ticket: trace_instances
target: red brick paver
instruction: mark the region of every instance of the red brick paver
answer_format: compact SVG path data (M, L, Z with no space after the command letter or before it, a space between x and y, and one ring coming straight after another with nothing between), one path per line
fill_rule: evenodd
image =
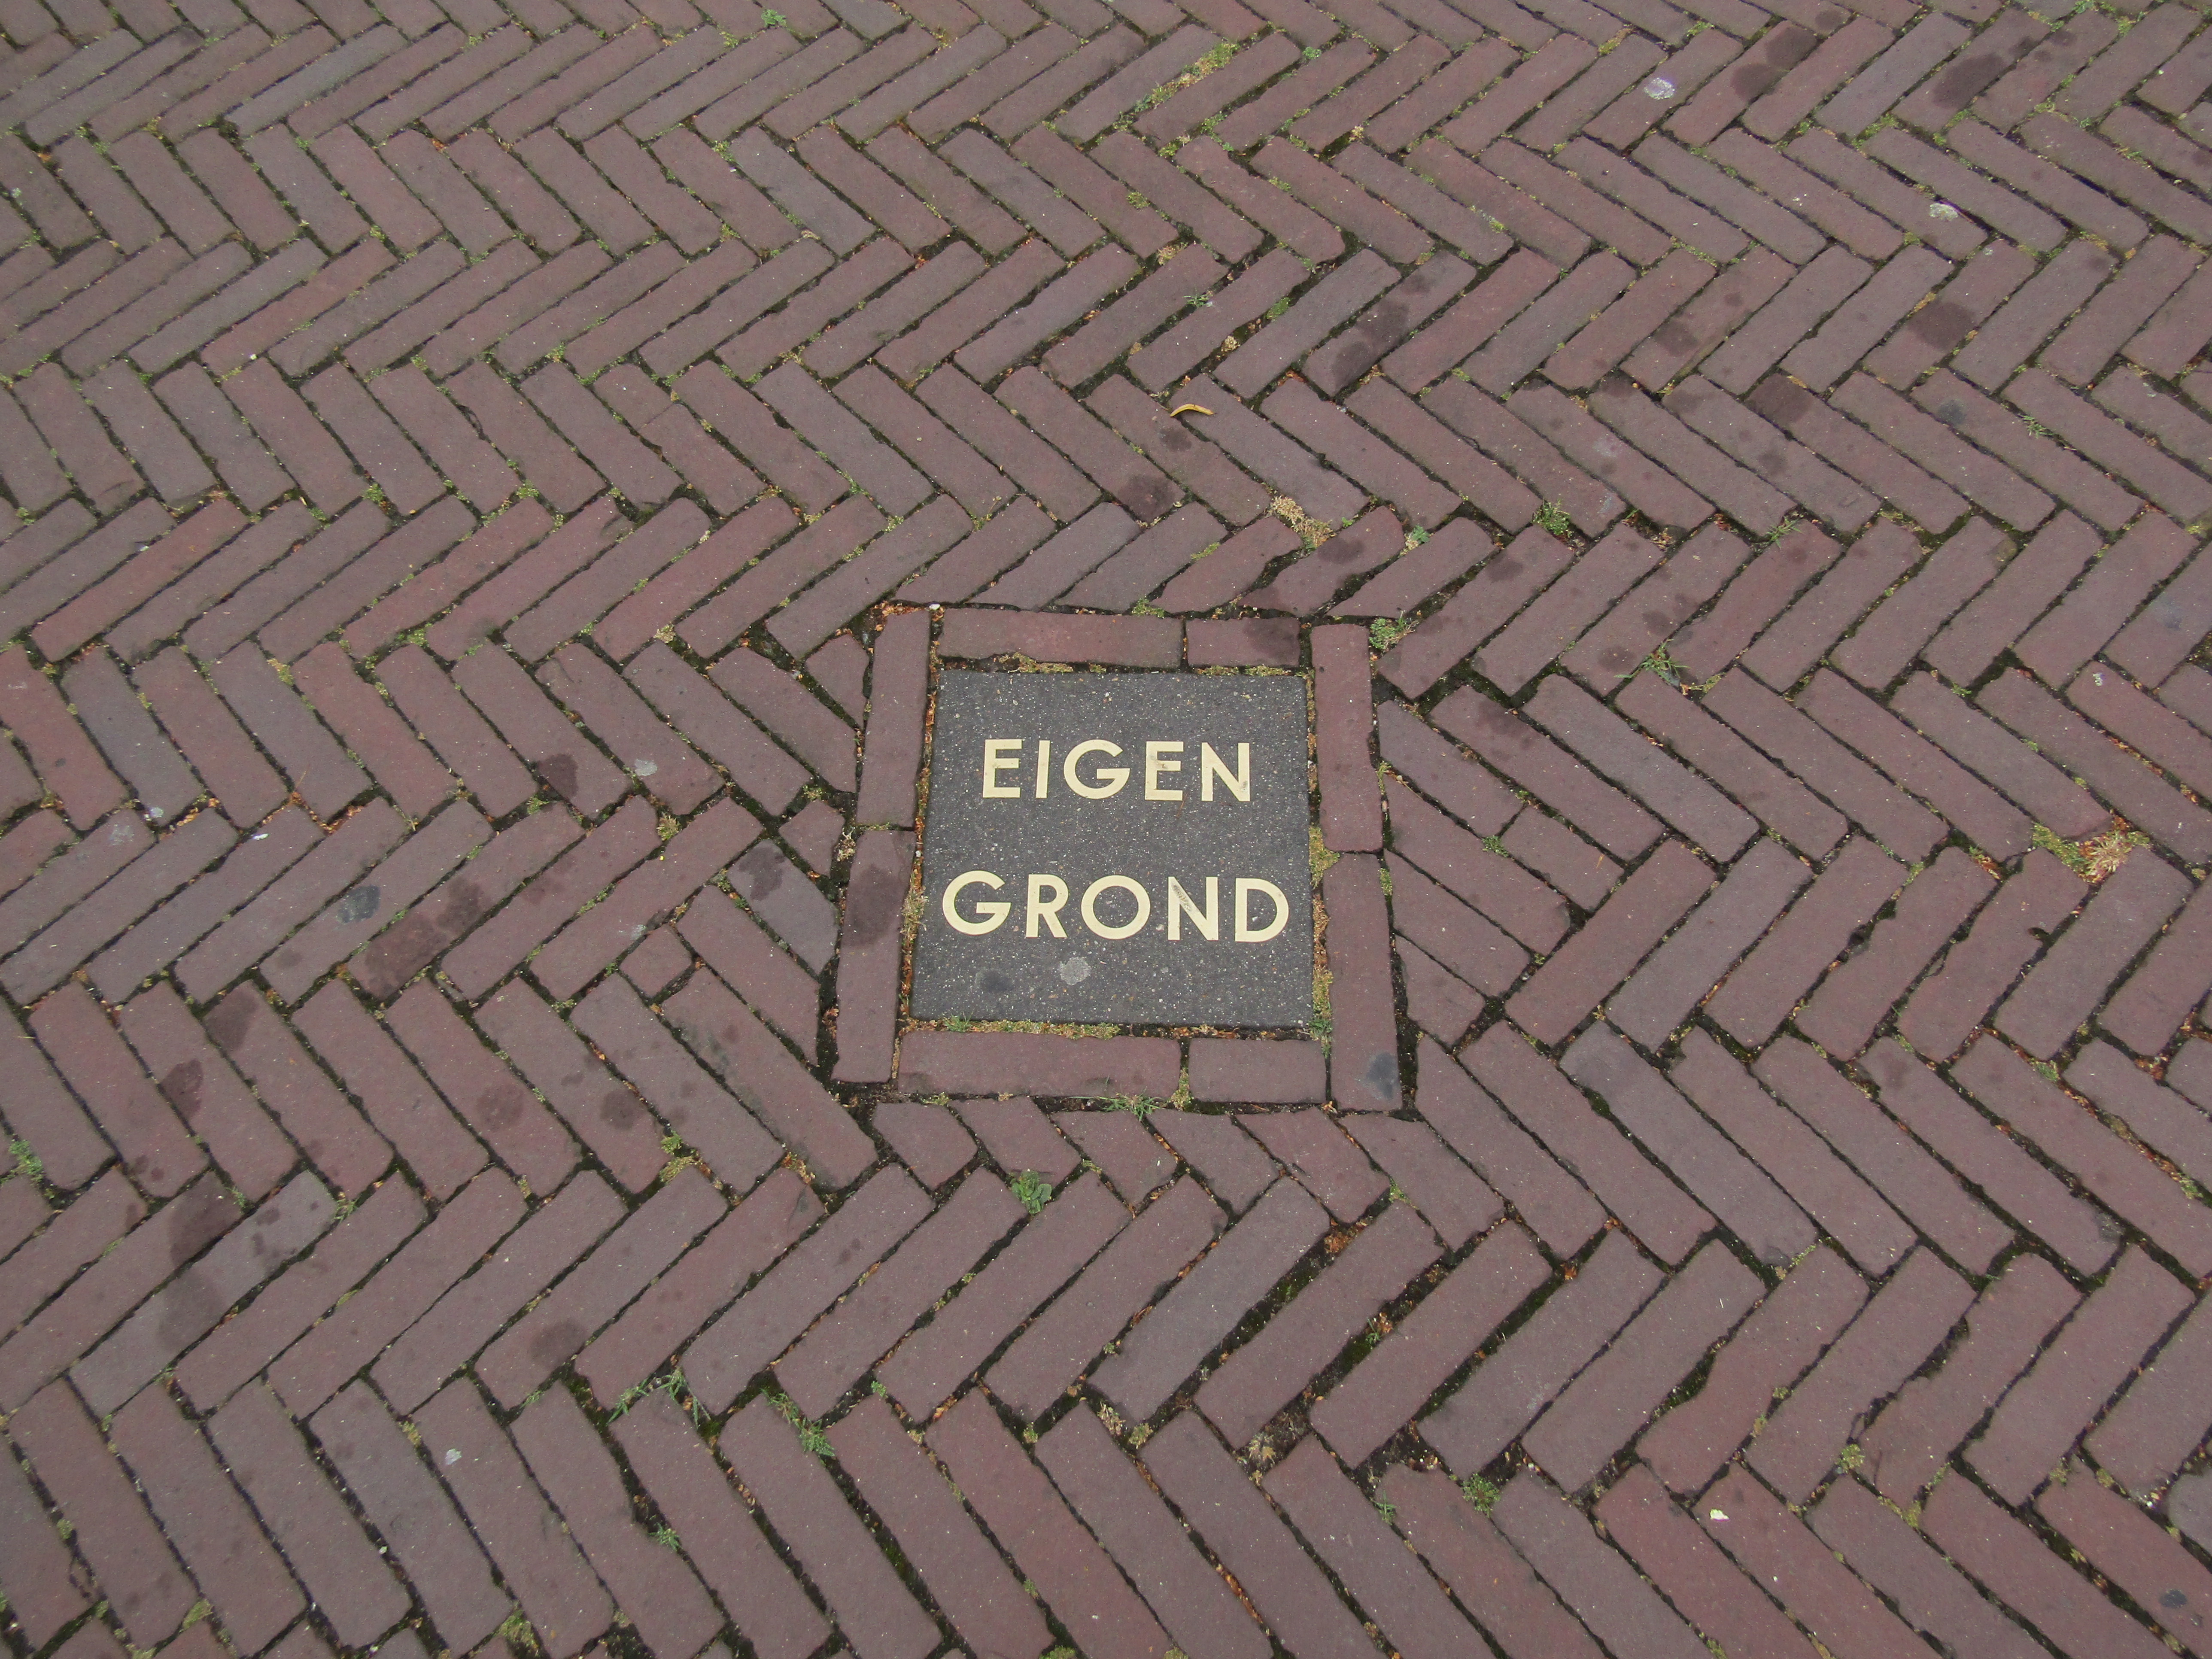
M2136 1654L2205 1650L2212 964L2212 36L2199 8L1792 0L9 0L0 22L0 1644L17 1657L814 1654L1447 1655ZM1293 1029L988 1030L908 1017L905 947L930 779L934 674L937 671L1291 674L1310 688L1316 1005Z

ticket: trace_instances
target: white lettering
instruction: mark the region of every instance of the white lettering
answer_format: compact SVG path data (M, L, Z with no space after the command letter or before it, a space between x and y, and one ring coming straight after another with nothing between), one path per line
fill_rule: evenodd
M1132 768L1099 766L1088 780L1079 774L1079 765L1093 755L1118 759L1125 752L1116 743L1094 738L1076 744L1063 757L1060 770L1066 785L1086 799L1106 799L1119 793L1127 785ZM1008 781L1008 774L1017 777L1025 763L1026 738L992 738L982 740L981 798L1020 799L1024 792L1020 783ZM1166 776L1186 770L1187 742L1180 739L1147 740L1143 744L1144 799L1179 803L1188 799L1187 788L1164 787ZM1252 800L1251 744L1237 743L1234 771L1211 744L1200 743L1200 799L1212 803L1217 781L1238 801ZM1032 798L1040 801L1049 798L1054 750L1054 740L1037 739Z
M1085 799L1100 799L1115 795L1126 784L1129 775L1127 769L1100 767L1095 781L1087 781L1077 775L1078 764L1093 752L1117 757L1123 752L1117 744L1101 739L1091 739L1078 744L1067 753L1062 774L1067 785Z
M1181 940L1181 922L1186 913L1197 930L1208 940L1218 940L1219 934L1218 908L1218 878L1212 876L1205 878L1206 908L1201 914L1178 879L1171 876L1168 878L1168 938L1171 942Z
M1184 743L1177 741L1148 741L1145 746L1145 799L1152 800L1182 800L1185 793L1180 789L1164 789L1158 787L1159 775L1167 772L1178 772L1182 769L1182 761L1164 757L1183 752Z
M1000 773L1018 769L1020 763L1019 752L1023 745L1022 738L987 738L984 748L982 797L988 799L1019 799L1021 792L1018 785L1004 785L997 780Z
M1083 891L1079 908L1085 924L1096 936L1110 940L1127 939L1145 928L1152 917L1152 900L1146 887L1133 877L1115 873L1094 879ZM1262 878L1237 878L1233 891L1233 940L1243 944L1266 943L1282 934L1290 919L1291 905L1282 888ZM963 912L961 899L973 887L998 892L1006 883L994 872L980 869L963 872L948 884L939 900L945 923L961 933L977 937L995 932L1009 920L1013 904L1006 899L969 900ZM1221 877L1204 877L1202 907L1179 878L1166 878L1166 935L1169 941L1181 943L1186 921L1196 936L1217 943L1221 938ZM1024 932L1029 939L1069 937L1060 916L1071 896L1070 884L1057 873L1035 872L1027 875ZM1125 891L1134 902L1134 916L1120 925L1101 920L1097 908L1105 894ZM1252 920L1253 899L1261 895L1273 905L1273 915L1261 926Z
M1049 928L1053 937L1064 939L1066 936L1058 915L1069 896L1069 888L1060 877L1047 873L1032 873L1028 879L1026 914L1026 937L1038 938L1040 920ZM1044 896L1048 889L1051 895L1048 903Z
M1235 884L1236 941L1256 943L1272 939L1282 932L1290 916L1290 906L1285 895L1275 884L1264 879L1239 878ZM1263 930L1255 930L1249 923L1249 896L1257 892L1270 897L1275 908L1273 921Z
M1210 803L1213 798L1213 784L1217 776L1237 799L1248 803L1251 800L1250 769L1250 744L1240 742L1237 745L1237 770L1233 776L1210 744L1201 744L1201 800Z
M983 870L971 870L958 876L947 886L942 898L942 912L948 925L963 934L975 936L991 933L1006 921L1011 912L1012 903L1003 901L979 902L976 907L976 918L972 920L961 915L956 902L968 887L980 884L995 891L1005 884L1000 877Z
M1083 894L1080 907L1085 923L1097 936L1111 940L1126 939L1139 931L1150 919L1151 902L1143 886L1132 878L1122 875L1109 875L1092 882ZM1130 921L1115 927L1100 921L1094 906L1102 892L1123 890L1134 896L1137 912Z

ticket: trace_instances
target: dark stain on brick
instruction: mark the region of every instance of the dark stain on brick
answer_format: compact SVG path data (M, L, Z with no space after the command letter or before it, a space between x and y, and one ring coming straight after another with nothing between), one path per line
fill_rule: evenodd
M1411 315L1404 304L1395 299L1384 299L1353 327L1353 333L1371 342L1395 340L1404 331Z
M1362 1083L1377 1096L1395 1102L1400 1091L1400 1073L1396 1054L1387 1051L1377 1051L1360 1074Z
M1947 108L1963 106L1980 93L2006 67L2002 56L1986 52L1958 60L1936 79L1928 91L1936 103Z
M1242 639L1256 651L1267 651L1274 647L1279 635L1279 624L1267 618L1248 618L1242 623L1240 631Z
M204 1079L204 1063L196 1058L171 1067L161 1079L158 1086L161 1093L188 1122L195 1117L203 1103L202 1093Z
M1749 400L1753 407L1771 418L1786 426L1799 419L1814 404L1813 397L1803 389L1787 380L1776 377L1768 380L1757 389Z
M1340 565L1351 563L1365 556L1368 550L1368 536L1357 532L1347 531L1340 532L1323 544L1316 556L1325 564Z
M565 799L574 799L578 787L579 768L574 757L564 752L546 757L539 763L539 769L548 783Z
M1382 301L1341 337L1341 343L1331 355L1327 371L1340 384L1363 372L1406 334L1411 315L1405 305L1393 297ZM1418 294L1434 280L1418 271L1403 286ZM1422 278L1422 287L1414 288L1415 278Z
M488 1124L495 1127L505 1127L520 1121L524 1115L523 1096L518 1085L499 1085L483 1091L476 1103L477 1114Z
M177 1276L162 1299L160 1317L155 1321L159 1340L164 1347L179 1347L197 1339L219 1317L230 1298L207 1281L203 1273L189 1269ZM266 1255L268 1248L257 1239L250 1241L250 1247L257 1255ZM273 1203L252 1218L255 1223L277 1206Z
M548 1366L556 1365L574 1354L581 1347L591 1333L575 1319L563 1319L553 1322L532 1335L529 1346L532 1357L540 1364Z
M249 988L232 994L204 1017L204 1025L211 1039L227 1053L235 1053L261 1007L259 996Z
M441 941L457 938L484 914L487 901L483 889L472 880L462 879L453 884L435 907L409 915L387 939L411 938L419 915L421 933L426 942L432 939Z
M1767 35L1757 57L1739 65L1729 76L1731 91L1747 100L1758 98L1772 87L1787 71L1805 58L1817 43L1816 37L1803 29L1784 27ZM1816 18L1814 27L1824 33L1841 26L1846 15L1833 9L1826 9Z
M1141 520L1149 521L1162 516L1172 504L1175 497L1173 487L1162 478L1131 477L1115 488L1114 494L1133 515Z
M778 890L785 878L786 863L765 842L738 860L736 866L746 878L745 894L748 899L757 902L768 896Z
M862 946L884 937L897 925L902 908L903 885L897 875L885 869L870 869L860 872L853 883L847 898L845 924L849 943Z
M1973 325L1972 314L1954 301L1937 300L1921 308L1906 323L1907 332L1923 342L1948 349L1958 342Z

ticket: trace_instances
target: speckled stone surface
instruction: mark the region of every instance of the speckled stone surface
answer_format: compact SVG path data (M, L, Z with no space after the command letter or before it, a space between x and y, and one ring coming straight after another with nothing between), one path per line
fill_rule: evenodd
M1306 683L1301 677L1152 673L951 672L939 684L923 856L924 910L915 943L912 1011L917 1018L1033 1019L1060 1023L1285 1026L1305 1023L1313 1012ZM972 933L947 918L946 890L967 876L951 908ZM1231 779L1244 780L1250 799L1241 799Z

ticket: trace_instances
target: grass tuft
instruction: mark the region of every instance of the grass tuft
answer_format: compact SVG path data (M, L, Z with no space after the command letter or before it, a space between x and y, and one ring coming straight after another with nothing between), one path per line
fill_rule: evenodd
M1031 1216L1040 1213L1053 1194L1053 1186L1041 1174L1032 1170L1025 1170L1016 1175L1010 1185L1012 1194Z

